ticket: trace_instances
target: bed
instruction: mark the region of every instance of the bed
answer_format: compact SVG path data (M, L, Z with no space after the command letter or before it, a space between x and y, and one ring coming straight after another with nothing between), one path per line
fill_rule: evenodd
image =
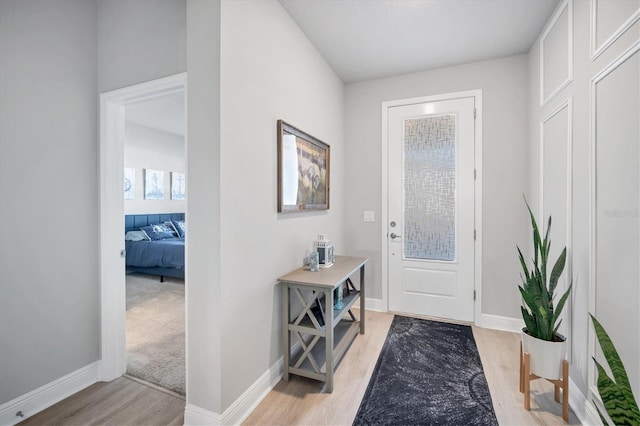
M177 236L175 237L158 239L158 240L125 241L126 257L126 269L129 271L159 276L162 283L165 277L179 278L184 279L184 237ZM184 213L171 213L169 214L147 214L125 215L125 235L130 231L139 231L144 228L146 229L153 225L174 221L184 221L185 217ZM186 232L183 228L180 232Z

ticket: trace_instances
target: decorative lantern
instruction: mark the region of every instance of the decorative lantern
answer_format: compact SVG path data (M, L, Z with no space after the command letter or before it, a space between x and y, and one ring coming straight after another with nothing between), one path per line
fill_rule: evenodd
M313 242L313 250L318 252L319 258L319 266L323 268L327 268L332 266L334 262L334 248L331 242L327 238L326 234L319 234L318 239Z

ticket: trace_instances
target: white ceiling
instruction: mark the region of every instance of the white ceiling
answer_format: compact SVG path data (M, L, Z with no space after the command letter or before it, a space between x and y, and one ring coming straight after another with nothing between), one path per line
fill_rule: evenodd
M409 73L440 67L501 57L528 52L560 0L279 0L283 6L345 83L361 81ZM186 124L183 92L179 92L127 106L124 118L129 122L184 137Z
M283 6L345 83L355 82L524 53L528 52L560 0L279 0Z
M125 120L132 123L165 132L184 137L186 124L185 115L184 93L180 91L145 101L125 106Z

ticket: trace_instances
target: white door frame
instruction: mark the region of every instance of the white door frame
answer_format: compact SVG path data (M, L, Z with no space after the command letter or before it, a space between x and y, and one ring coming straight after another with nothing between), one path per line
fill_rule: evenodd
M388 108L414 104L471 97L475 97L476 117L474 124L475 136L475 151L474 160L476 175L474 194L475 211L474 216L476 235L474 254L474 290L476 295L474 305L474 322L479 323L481 317L482 295L482 168L482 89L475 90L389 101L382 103L382 180L381 184L382 190L381 232L382 300L382 311L389 312L388 297L389 286L388 269L388 153L389 146L388 135Z
M125 267L125 259L120 254L124 249L124 206L123 185L124 149L124 106L181 91L186 94L187 74L182 73L100 94L100 325L100 381L110 381L126 373L126 337L125 326L126 304L126 291L124 285Z

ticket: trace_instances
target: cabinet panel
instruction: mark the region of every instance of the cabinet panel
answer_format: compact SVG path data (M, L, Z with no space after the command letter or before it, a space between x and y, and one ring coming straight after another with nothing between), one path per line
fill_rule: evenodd
M593 293L595 314L606 329L619 351L628 373L635 395L640 394L640 365L637 361L640 356L640 312L638 308L640 300L640 220L640 44L593 80L593 123L595 190L595 266L595 276Z
M540 87L540 104L544 105L572 81L572 52L573 48L572 19L572 0L566 0L560 7L544 31L541 37L540 62L540 78L541 82Z

